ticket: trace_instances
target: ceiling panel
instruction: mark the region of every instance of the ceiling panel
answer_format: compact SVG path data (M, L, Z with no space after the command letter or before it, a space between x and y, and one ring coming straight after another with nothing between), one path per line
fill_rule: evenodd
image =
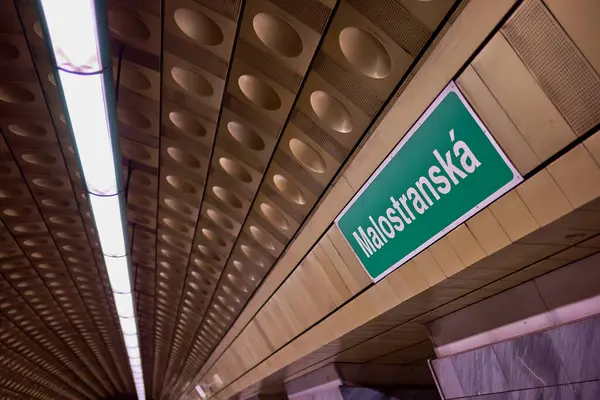
M107 14L125 195L137 319L146 390L151 398L175 398L187 388L262 281L296 235L346 161L390 99L426 46L431 36L456 1L447 0L433 2L382 0L308 0L303 2L278 0L108 0L101 3ZM12 398L103 398L134 391L110 287L72 140L34 0L18 0L0 4L0 239L0 338L2 371L12 371L18 364L23 380L2 372L2 395Z

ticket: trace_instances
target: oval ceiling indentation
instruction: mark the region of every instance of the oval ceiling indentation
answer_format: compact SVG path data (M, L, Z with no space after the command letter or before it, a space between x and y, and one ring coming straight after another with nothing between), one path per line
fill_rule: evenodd
M122 141L121 144L121 151L127 158L132 159L143 160L147 160L151 159L151 153L147 150L141 145L128 141Z
M301 37L291 25L280 17L272 14L264 13L257 13L253 19L253 29L257 36L266 47L278 54L282 56L291 58L299 56L303 50L303 45Z
M190 228L186 225L185 224L171 218L163 217L162 219L165 224L171 228L175 230L184 234L188 234L190 230Z
M184 34L200 44L210 46L215 46L221 44L223 41L223 33L219 26L212 18L201 12L184 8L179 8L174 13L174 18L177 25Z
M169 113L169 118L174 125L180 130L188 135L192 137L202 137L206 136L207 132L205 128L197 119L186 114L182 112L173 111Z
M263 258L260 253L248 245L242 244L241 247L242 252L246 255L247 258L260 267L264 267L265 266L265 262Z
M54 164L57 161L55 157L47 153L42 151L37 152L29 153L22 154L21 157L23 160L29 163L46 166Z
M272 87L255 76L251 75L243 75L239 77L238 82L239 87L242 92L251 102L264 109L271 111L275 111L281 107L281 101L277 93Z
M44 137L47 133L46 129L42 126L34 123L24 122L25 123L10 124L8 127L9 131L19 136L33 138L39 138Z
M133 175L133 182L138 185L145 186L151 186L152 184L152 180L145 174L141 173L137 173Z
M35 21L33 25L33 29L36 34L39 38L44 39L44 36L42 30L41 25L39 21Z
M217 245L221 247L225 247L226 246L226 242L218 235L213 231L209 229L205 228L201 229L203 235L208 239L216 243Z
M47 198L41 200L41 203L46 206L59 208L60 207L69 207L71 203L67 200L61 199L55 199Z
M146 130L151 128L151 124L150 120L140 113L134 110L127 108L119 108L117 111L117 117L119 121L134 128L142 130Z
M13 61L19 58L20 52L16 46L9 42L4 40L0 40L0 60L5 61Z
M150 38L151 32L149 28L143 20L133 13L122 8L108 10L108 14L107 12L109 29L116 34L128 40L144 42Z
M229 158L225 157L219 158L219 163L222 168L226 172L235 179L244 183L248 183L252 182L252 177L248 171L242 166L237 162Z
M34 94L30 91L19 86L10 84L4 84L0 86L0 100L9 103L20 104L25 103L29 103L34 102L35 98Z
M127 87L136 91L145 91L150 89L152 85L150 81L145 74L130 66L123 66L121 70L121 74L120 78L123 85Z
M26 216L31 214L31 209L27 208L6 208L3 210L3 214L7 216L14 217L21 217ZM0 197L2 197L1 194Z
M188 206L182 202L178 200L170 198L166 198L164 201L167 206L173 210L181 214L188 216L192 215L192 209Z
M166 234L162 234L162 238L168 243L178 248L184 248L186 247L186 243L172 235Z
M231 221L217 211L212 209L208 209L206 212L209 218L218 225L224 228L225 229L230 230L234 228L234 225L230 222Z
M227 125L228 130L232 137L237 141L243 146L255 151L261 151L265 148L265 144L262 138L255 131L236 121L230 121Z
M343 54L350 64L363 74L371 78L378 79L382 79L388 76L392 67L391 59L383 44L372 34L364 30L354 27L346 27L340 32L339 39L339 44Z
M310 145L296 138L292 138L289 142L290 149L293 155L300 163L302 165L311 171L317 173L324 173L326 169L326 164L324 159L317 150Z
M179 67L172 67L171 74L176 83L185 90L202 97L208 97L213 96L214 90L210 82L203 76L196 72Z
M353 127L350 113L343 103L334 97L323 91L314 91L310 97L310 103L314 112L325 126L341 133L347 133L352 131Z
M238 197L228 191L222 187L218 186L214 186L212 189L217 198L229 206L233 208L238 209L242 208L242 204Z
M202 245L198 245L198 249L200 250L203 255L215 261L219 262L221 259L219 255L217 254L211 249L206 246Z
M197 192L196 188L192 184L185 180L176 176L172 175L167 175L166 179L169 184L176 189L180 190L185 193L193 195Z
M257 242L263 246L264 247L270 250L275 250L275 246L273 242L263 229L260 228L252 224L249 228L251 234Z
M52 216L48 218L50 222L61 225L73 225L77 223L76 219L66 216Z
M14 188L0 188L0 198L12 198L21 196L23 193L20 189Z
M189 153L177 147L172 146L167 148L167 152L171 158L180 164L186 167L193 169L199 169L201 166L200 160L196 157Z
M273 223L276 226L283 230L288 230L290 227L289 222L283 214L267 203L261 203L260 208L263 214L269 222Z
M277 189L288 199L297 204L302 205L306 204L306 200L304 195L299 187L293 182L281 174L275 174L273 177L273 181Z
M35 185L43 188L54 189L58 189L63 187L64 185L63 181L59 179L53 178L34 178L32 181Z

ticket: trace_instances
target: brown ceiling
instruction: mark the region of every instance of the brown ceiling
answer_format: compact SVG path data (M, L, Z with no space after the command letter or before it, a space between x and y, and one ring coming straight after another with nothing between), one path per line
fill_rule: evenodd
M174 398L187 388L242 308L304 222L342 166L429 45L433 33L460 3L450 0L423 2L416 0L238 0L110 0L106 3L117 92L117 107L137 310L146 392L151 398ZM33 0L1 1L0 5L0 283L0 394L7 398L100 398L134 391L117 316L72 144Z

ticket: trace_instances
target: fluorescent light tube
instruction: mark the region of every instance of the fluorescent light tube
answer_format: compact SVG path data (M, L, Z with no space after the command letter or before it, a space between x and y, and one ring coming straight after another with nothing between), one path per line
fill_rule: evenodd
M123 318L119 317L120 322L122 331L124 335L132 335L137 334L137 327L134 318Z
M133 318L134 316L133 303L131 293L113 293L114 298L118 316L125 318Z
M138 348L139 350L139 345L137 335L123 335L124 341L127 348Z
M89 75L78 75L59 70L59 77L62 87L77 151L88 191L92 193L103 195L111 195L118 193L117 182L117 174L115 168L115 158L108 119L104 85L104 78L103 74Z
M95 0L42 0L41 3L50 37L53 51L59 67L71 70L91 72L100 70L100 51L96 25Z
M206 393L200 385L196 385L195 388L195 389L200 396L201 398L205 399L207 397Z
M40 0L44 25L57 69L57 83L61 89L68 118L87 191L94 220L111 285L138 398L142 400L145 396L142 368L130 277L131 267L127 251L127 239L124 225L125 213L121 203L123 194L120 187L121 160L118 151L118 134L113 130L116 125L113 120L115 116L111 87L113 76L110 68L111 58L107 48L99 43L109 43L107 30L99 31L98 26L105 28L104 1L96 0Z
M105 263L109 278L110 283L113 291L119 293L131 293L131 287L129 270L127 257L116 257L104 256Z
M106 256L117 257L122 257L126 255L125 239L124 230L122 219L122 211L119 196L98 196L91 194L89 196L90 204L96 225L96 229L98 234L103 254Z
M129 358L129 361L132 368L135 366L140 366L141 368L141 359L139 358Z
M129 357L138 358L140 358L140 352L139 348L135 347L136 348L127 348L127 352Z

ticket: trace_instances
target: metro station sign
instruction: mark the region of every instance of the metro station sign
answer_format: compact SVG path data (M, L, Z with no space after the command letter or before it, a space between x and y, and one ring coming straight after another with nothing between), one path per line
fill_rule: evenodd
M416 123L337 217L336 224L367 272L374 281L380 280L522 181L522 177L510 162L458 89L454 83L450 83Z

